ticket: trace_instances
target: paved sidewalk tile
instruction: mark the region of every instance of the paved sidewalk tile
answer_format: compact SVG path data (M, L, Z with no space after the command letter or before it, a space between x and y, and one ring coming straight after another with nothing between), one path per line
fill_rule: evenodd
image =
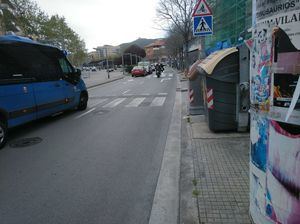
M192 139L192 144L194 163L195 174L197 183L196 186L197 191L196 191L199 215L200 224L221 223L229 224L233 223L250 224L249 209L249 138L247 137L240 137L238 138L197 139Z

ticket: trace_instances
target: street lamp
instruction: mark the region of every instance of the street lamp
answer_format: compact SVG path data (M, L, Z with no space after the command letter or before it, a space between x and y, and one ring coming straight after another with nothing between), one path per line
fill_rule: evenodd
M108 79L110 79L109 69L108 62L108 52L107 48L105 48L106 52L106 65L107 69Z

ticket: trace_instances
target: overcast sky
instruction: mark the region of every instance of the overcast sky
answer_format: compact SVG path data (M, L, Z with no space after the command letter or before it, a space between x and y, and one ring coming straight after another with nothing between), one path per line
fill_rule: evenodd
M127 42L130 42L140 37L143 38L158 38L164 35L162 31L155 29L154 19L156 15L156 7L158 0L78 0L35 0L41 8L44 11L50 15L57 14L65 17L69 26L84 39L87 48L90 52L94 47L101 46L105 44L116 45Z

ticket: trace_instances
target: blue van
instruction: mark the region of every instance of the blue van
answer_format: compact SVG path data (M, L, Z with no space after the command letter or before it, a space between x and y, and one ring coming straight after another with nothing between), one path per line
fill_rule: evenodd
M81 77L81 71L74 68L67 59L64 52L55 47L38 43L26 38L15 36L0 36L0 149L4 146L7 140L7 132L9 128L17 126L36 119L51 115L58 112L74 108L81 110L86 110L88 99L88 93L85 85Z

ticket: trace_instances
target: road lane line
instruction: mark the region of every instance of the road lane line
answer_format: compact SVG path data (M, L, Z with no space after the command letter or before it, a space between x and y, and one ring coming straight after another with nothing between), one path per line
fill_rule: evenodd
M125 101L125 98L118 98L109 103L103 106L105 108L111 108L115 107L120 104L124 101Z
M108 100L106 99L101 99L96 103L91 105L90 107L94 107L97 106L102 103Z
M77 119L78 119L94 111L96 108L93 108L88 111L74 118Z
M136 98L131 101L128 105L125 106L127 107L137 107L147 98L143 97L139 97L141 98Z
M127 90L122 93L123 95L129 92L131 90L129 89Z
M162 106L164 104L166 97L155 97L151 104L149 105L152 106Z

